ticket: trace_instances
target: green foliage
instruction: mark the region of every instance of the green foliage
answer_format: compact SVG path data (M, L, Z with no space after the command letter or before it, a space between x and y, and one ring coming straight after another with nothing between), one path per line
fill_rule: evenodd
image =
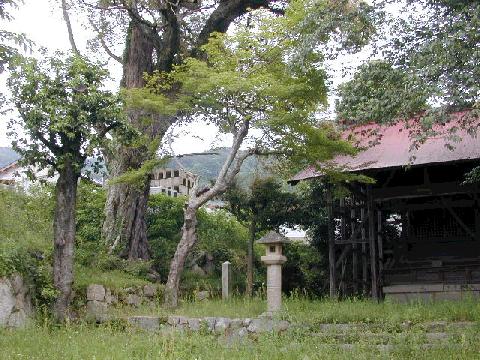
M83 167L86 157L93 155L106 140L106 134L111 130L123 127L123 107L121 98L101 88L107 76L107 72L98 66L78 57L65 57L57 52L56 57L49 57L44 53L43 59L39 61L31 58L17 58L8 81L8 86L12 93L13 102L20 114L19 118L12 119L10 123L11 135L15 137L13 147L22 157L22 162L28 165L58 170L63 168L66 163L72 164L78 174ZM17 127L22 128L22 133L15 132Z
M384 32L388 44L381 48L385 57L391 62L405 71L419 77L427 90L431 99L450 108L461 109L472 107L479 101L480 93L480 88L477 80L480 76L480 56L478 50L480 42L480 4L476 1L455 1L425 0L421 1L406 1L401 11L409 16L391 19L390 27L394 33ZM409 11L412 7L416 7L414 11Z
M98 243L101 238L101 229L104 219L104 209L106 198L106 190L92 182L86 181L82 179L79 183L77 194L76 229L77 244L80 245L85 242L91 242Z
M409 119L415 114L426 109L427 94L422 82L416 77L398 68L394 68L386 61L373 61L359 67L353 79L340 85L338 90L340 98L336 103L337 120L346 125L374 122L379 123L387 123L402 119Z
M325 294L325 286L328 281L328 272L325 265L327 261L325 258L325 254L312 245L298 242L293 242L284 247L284 253L288 261L284 264L282 272L282 291L287 294L298 292L305 295L314 296L320 296Z

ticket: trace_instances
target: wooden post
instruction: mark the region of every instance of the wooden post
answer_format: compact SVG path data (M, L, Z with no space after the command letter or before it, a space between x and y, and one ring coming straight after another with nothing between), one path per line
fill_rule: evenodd
M383 228L383 224L382 211L378 209L377 216L377 233L378 239L377 237L378 245L378 270L379 292L379 297L380 297L382 293L383 283L383 268L384 264L383 243L383 233L382 235Z
M365 222L365 209L362 204L361 210L360 208L361 224L362 228L361 229L361 236L362 242L361 247L362 269L362 288L364 295L368 293L367 284L367 266L366 245L366 234L364 220Z
M352 247L352 271L353 287L353 291L355 295L358 293L358 259L357 244L353 242ZM351 220L351 233L354 234L355 230L356 223L355 200L353 196L352 195L351 202L350 218ZM355 239L351 240L355 241Z
M333 198L332 194L331 189L327 189L327 201L328 223L328 234L329 256L329 268L330 298L337 298L336 283L336 274L335 251L335 234L333 210Z
M345 210L346 212L345 202L345 198L341 198L339 201L340 205L341 215L340 232L341 240L343 241L347 240L346 235L346 217ZM341 267L340 288L340 296L345 296L346 292L346 285L345 281L346 271L346 258L345 256L341 263Z
M374 300L378 301L378 280L377 265L376 242L375 213L371 189L370 185L367 189L367 204L368 228L369 242L370 254L371 276L371 293Z

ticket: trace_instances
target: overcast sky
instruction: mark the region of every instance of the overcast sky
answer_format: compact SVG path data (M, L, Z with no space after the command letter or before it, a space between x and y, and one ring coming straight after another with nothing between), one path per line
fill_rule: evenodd
M70 47L68 36L58 1L50 0L25 0L25 4L20 6L18 10L11 12L15 18L11 23L2 24L2 28L15 32L24 33L38 46L45 47L52 51L59 50L67 51ZM215 146L229 146L228 136L219 136L215 128L204 124L195 123L188 126L178 128L173 132L177 135L172 147L177 154L203 151ZM337 72L346 65L359 64L368 57L368 51L365 51L359 55L342 57L336 60L331 66ZM90 36L84 29L74 22L75 16L72 19L77 45L80 49L85 48L86 41ZM14 115L0 117L0 146L10 146L11 141L6 137L8 119ZM121 66L112 60L109 64L109 70L114 79L110 87L116 87L119 82L121 74ZM350 77L343 78L339 75L333 78L333 88ZM0 91L5 93L5 73L0 79ZM332 94L329 99L332 104L334 99Z

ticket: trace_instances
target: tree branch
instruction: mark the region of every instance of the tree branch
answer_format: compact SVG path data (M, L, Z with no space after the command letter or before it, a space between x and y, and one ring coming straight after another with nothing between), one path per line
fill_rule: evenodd
M81 55L76 45L70 20L67 7L66 0L62 0L62 5L63 17L66 24L70 43L73 51L77 56L81 56Z
M123 59L119 56L115 55L109 48L105 42L103 32L99 29L91 18L89 18L89 21L91 25L98 34L98 36L100 43L105 51L110 57L118 62L123 65Z

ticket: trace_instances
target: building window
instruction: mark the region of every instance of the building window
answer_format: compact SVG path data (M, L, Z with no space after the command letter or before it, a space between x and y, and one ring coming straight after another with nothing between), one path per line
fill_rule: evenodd
M171 192L172 191L168 190L167 195L170 196L171 196Z
M183 186L186 186L186 180L187 179L183 178L182 183Z
M162 193L165 193L166 190L163 188L161 190Z
M271 246L269 247L270 253L275 253L275 246Z
M165 178L167 179L171 177L171 171L166 171L166 177Z
M158 174L158 179L163 179L163 172L162 172Z
M174 192L173 195L175 197L177 197L178 193L176 192Z
M174 177L179 177L179 171L178 170L174 170Z
M178 186L174 186L174 190L177 192L179 192L179 187Z

